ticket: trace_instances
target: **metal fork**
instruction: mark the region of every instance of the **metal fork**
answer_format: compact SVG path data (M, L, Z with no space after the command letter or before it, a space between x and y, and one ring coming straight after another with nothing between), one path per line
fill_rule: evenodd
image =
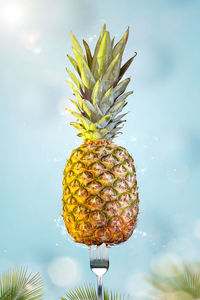
M108 250L107 246L104 244L95 248L94 247L90 247L90 267L92 271L93 272L94 272L97 277L98 289L98 300L102 300L102 278L103 276L107 271L109 267L109 263Z

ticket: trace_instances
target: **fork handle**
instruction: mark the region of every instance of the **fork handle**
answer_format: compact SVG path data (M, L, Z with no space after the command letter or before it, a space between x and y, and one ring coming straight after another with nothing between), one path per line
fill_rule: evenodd
M103 299L102 296L102 277L98 277L97 281L98 283L98 300L102 300Z

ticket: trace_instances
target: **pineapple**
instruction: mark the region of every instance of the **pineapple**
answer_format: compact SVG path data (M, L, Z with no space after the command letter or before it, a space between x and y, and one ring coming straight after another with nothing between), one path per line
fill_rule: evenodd
M104 24L97 42L93 56L87 43L83 40L85 53L75 37L71 32L72 47L75 59L68 55L68 57L80 79L67 69L69 75L72 81L67 81L75 96L77 101L70 99L78 111L67 109L78 121L69 123L79 130L78 136L82 137L84 141L77 149L73 150L64 170L63 187L63 218L68 232L73 238L75 242L87 245L100 245L104 243L108 245L115 245L126 241L132 234L137 222L139 200L134 160L125 148L115 145L112 139L117 136L123 125L125 113L119 114L127 103L126 99L132 92L124 92L131 78L121 79L136 55L132 57L121 67L122 57L129 33L129 27L119 42L114 45L114 39L111 40L109 32Z

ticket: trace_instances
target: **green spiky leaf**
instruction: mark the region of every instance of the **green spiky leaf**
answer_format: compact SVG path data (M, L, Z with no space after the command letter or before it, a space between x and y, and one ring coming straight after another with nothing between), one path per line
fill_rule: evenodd
M80 90L80 81L78 79L70 70L66 69L67 72L70 77L76 85L79 90Z
M122 101L120 100L125 100L129 95L133 94L133 91L128 91L130 92L125 93L120 96L115 100L115 104L119 103L120 102Z
M84 128L89 130L89 129L91 122L91 121L86 118L79 113L76 112L70 109L66 108L67 112L68 111L73 115L81 122L84 127Z
M128 39L129 33L129 26L127 30L121 39L115 46L113 50L113 58L117 56L116 55L123 53L126 43Z
M108 31L105 32L100 44L99 51L98 51L96 63L98 66L99 67L95 68L98 72L99 77L103 74L105 70L108 66L110 63L112 58L111 45L110 35Z
M113 123L114 122L121 120L124 116L128 114L128 111L127 113L121 114L117 116L117 117L113 119Z
M76 107L79 112L82 113L82 111L80 107L75 100L74 100L70 98L69 99Z
M113 49L115 37L113 37L111 42L111 46Z
M114 91L114 98L116 98L123 93L124 93L124 92L126 89L130 81L130 78L127 78L125 79L119 83L119 84L115 86Z
M5 272L1 275L0 280L0 299L5 300L42 300L43 298L43 282L41 278L39 273L38 273L34 275L31 273L28 274L27 268L17 268L13 270Z
M85 129L82 124L81 124L77 122L70 122L70 125L74 127L82 133L85 133L86 130Z
M97 80L96 84L95 85L91 96L92 100L92 101L94 105L99 103L101 98L102 92L102 88L100 84L100 80Z
M79 75L80 77L81 73L80 75L80 69L79 71L78 65L74 58L69 55L67 55L68 58L71 63Z
M122 123L127 121L125 120L123 120L119 121L115 119L107 125L107 127L112 133L113 131L113 129L117 127L117 125L121 124Z
M85 286L80 286L66 292L66 297L68 298L61 298L61 300L97 300L97 295L96 288L92 285L83 285ZM113 291L109 291L108 289L103 289L103 299L106 300L126 300L130 299L129 296Z
M99 76L97 71L96 73L95 67L96 67L97 56L101 42L101 41L106 30L106 25L104 24L102 28L101 32L96 45L93 57L91 70L96 80L98 80Z
M119 82L125 73L127 69L128 69L135 57L136 57L137 53L134 53L136 54L132 57L121 67L119 75L118 82Z
M100 103L100 107L101 111L105 114L110 108L113 105L114 101L114 94L112 86L105 94L103 97L101 102Z
M103 117L103 114L101 110L98 105L99 104L95 104L94 106L96 111L96 116L94 118L95 123L96 122L102 117Z
M121 54L119 53L112 61L102 78L101 82L101 86L102 88L105 92L112 86L117 79L119 75L121 62Z
M99 124L101 128L104 128L108 123L111 119L112 115L110 114L108 115L106 115L101 118L97 123Z
M72 33L71 31L70 36L72 41L73 47L73 48L77 50L80 55L80 56L84 57L84 52L81 46L76 38Z
M89 117L91 121L92 119L93 114L97 113L96 112L95 108L94 107L88 100L84 99L83 102L83 109L87 114Z
M92 62L92 55L89 47L86 41L84 39L83 42L86 52L88 65L91 70Z
M66 81L73 91L73 92L77 99L79 107L82 109L83 109L83 99L79 93L79 92L76 87L73 83L67 80Z
M124 105L125 101L125 99L124 99L119 102L113 105L111 109L110 108L110 113L115 113L119 112L120 108Z
M91 71L87 63L84 58L80 55L76 48L72 47L75 57L77 61L78 66L81 74L81 79L85 87L89 88L87 89L92 89L95 83L95 80Z

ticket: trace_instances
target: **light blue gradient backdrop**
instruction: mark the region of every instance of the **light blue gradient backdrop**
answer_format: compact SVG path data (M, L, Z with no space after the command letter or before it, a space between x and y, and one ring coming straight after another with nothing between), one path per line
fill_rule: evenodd
M15 20L9 20L9 11L0 18L0 97L1 146L0 150L1 164L0 173L1 177L0 224L0 271L20 265L28 265L33 272L40 271L46 282L46 290L45 299L54 300L64 295L67 288L56 286L49 276L48 267L55 258L64 256L72 258L81 269L81 279L74 280L71 287L83 282L96 282L94 275L89 271L88 250L69 241L67 236L62 234L63 221L60 217L62 209L62 174L66 160L72 150L82 142L76 135L76 130L69 126L69 122L75 119L63 110L69 105L68 99L72 94L65 81L68 77L64 67L71 65L66 58L66 53L72 53L69 33L71 29L79 40L85 38L93 49L102 26L105 22L109 31L119 39L129 24L130 34L124 57L124 61L137 51L138 55L127 73L132 79L129 88L135 91L129 98L127 122L123 130L124 134L116 139L116 143L125 147L134 156L137 172L140 196L140 211L137 229L129 241L110 250L110 269L104 280L106 286L127 292L139 299L145 289L141 275L164 257L178 257L186 259L197 259L200 251L200 194L199 190L200 160L199 82L200 58L200 2L196 0L138 1L112 1L73 0L17 1L2 0L0 4L0 12L4 11L6 4L13 3L22 11Z

